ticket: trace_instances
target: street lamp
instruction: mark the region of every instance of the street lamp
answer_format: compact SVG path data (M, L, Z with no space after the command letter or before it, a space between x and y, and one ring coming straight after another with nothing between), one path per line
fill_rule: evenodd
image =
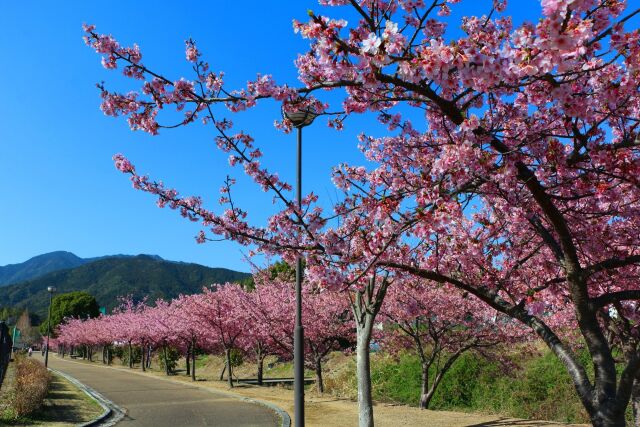
M50 334L51 312L52 300L52 296L56 289L54 286L49 286L48 285L47 290L49 293L49 305L48 316L47 333L47 337L45 353L45 367L48 367L49 346Z
M295 425L298 427L304 427L304 331L302 323L302 257L298 256L296 264L296 309L294 337L294 411ZM301 211L302 185L302 128L311 124L317 115L315 111L309 108L293 112L288 112L283 108L282 112L283 116L291 122L293 127L297 128L297 177L296 200L299 211Z

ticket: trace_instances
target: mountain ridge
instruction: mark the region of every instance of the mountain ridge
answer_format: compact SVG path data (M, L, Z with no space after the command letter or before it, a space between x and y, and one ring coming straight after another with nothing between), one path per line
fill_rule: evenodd
M138 301L146 297L151 304L158 298L166 299L175 297L182 293L186 294L198 292L204 287L214 283L241 282L251 275L224 268L212 268L193 263L177 262L165 260L156 255L142 255L126 256L98 257L71 268L55 270L31 279L7 285L0 286L0 305L27 308L33 313L44 317L48 303L47 286L55 286L58 294L80 290L88 292L96 297L99 304L110 310L118 304L118 297L130 295ZM73 258L63 255L74 263ZM77 257L80 260L88 260Z
M37 255L21 263L9 264L0 267L0 286L4 286L32 279L43 275L53 271L69 268L73 268L84 264L88 261L68 251L55 251L48 253Z
M139 256L147 256L154 259L175 263L194 264L190 262L166 260L158 255L146 254L131 255L123 254L116 254L85 258L80 257L69 251L60 250L37 255L23 262L19 263L8 264L0 267L0 287L27 281L32 280L50 272L77 267L89 263L109 258L127 258Z

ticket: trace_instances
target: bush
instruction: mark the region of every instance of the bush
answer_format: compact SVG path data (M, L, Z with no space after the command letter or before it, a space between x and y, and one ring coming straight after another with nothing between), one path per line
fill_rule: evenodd
M159 360L158 361L161 368L170 372L174 371L181 356L180 352L176 349L172 347L166 347L166 361L165 358L165 350L161 347L158 351Z
M116 346L112 348L112 357L116 357L120 359L122 366L129 366L129 345L123 345L121 346ZM132 346L132 359L134 364L140 363L141 359L142 353L140 348L136 346Z
M51 377L48 371L43 364L33 359L29 359L22 357L16 360L15 374L12 393L10 400L10 406L13 413L16 418L23 417L30 414L39 409L48 393Z
M491 412L514 417L572 422L588 422L588 418L577 397L571 379L559 360L549 350L544 350L542 355L533 357L514 353L511 357L520 364L520 368L507 372L496 362L482 358L473 353L466 353L458 359L444 377L430 405L430 409ZM420 396L421 367L417 355L403 354L396 358L381 354L372 359L372 378L374 399L417 406ZM431 372L431 378L435 377L435 372ZM589 357L581 353L580 357Z

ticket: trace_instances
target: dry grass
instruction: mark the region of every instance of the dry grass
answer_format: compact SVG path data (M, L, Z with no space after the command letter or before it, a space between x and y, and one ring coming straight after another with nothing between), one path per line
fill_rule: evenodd
M60 376L53 374L49 393L45 399L41 408L35 413L30 416L28 425L33 426L62 427L70 427L93 420L103 412L103 408L87 395L65 379Z
M9 400L9 404L15 418L24 417L34 412L40 408L48 392L51 380L51 376L43 364L33 359L21 357L16 360L15 371L12 387L12 391Z
M90 421L102 413L103 408L87 395L65 379L59 376L49 374L41 363L35 360L23 358L9 365L8 376L0 394L0 425L25 426L69 427ZM46 396L38 402L35 396L25 396L25 394L34 391L40 394L44 372L49 376ZM38 408L26 414L21 414L13 407L17 402L19 411L25 411L28 406L37 406ZM34 381L33 385L30 381Z

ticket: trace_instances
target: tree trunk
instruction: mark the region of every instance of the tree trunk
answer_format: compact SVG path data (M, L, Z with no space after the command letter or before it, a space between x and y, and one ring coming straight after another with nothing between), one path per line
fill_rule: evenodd
M438 373L435 378L429 389L423 388L423 394L421 397L421 409L428 409L428 408L438 386L443 378L446 371L444 370ZM425 394L424 390L427 390Z
M227 367L226 361L223 367L223 369L220 374L219 379L221 382L224 378L224 375L226 371Z
M129 367L130 369L133 368L133 354L131 341L129 341L129 345L128 349L129 349L128 357Z
M191 354L191 348L190 344L187 348L186 355L186 375L189 376L190 376L191 372L190 366Z
M423 362L422 365L421 389L420 408L423 409L428 409L429 403L430 403L431 397L428 392L429 378L429 367L427 363Z
M146 359L146 363L147 369L150 369L151 367L151 362L152 348L150 344L147 348Z
M436 374L429 388L428 372L430 364L426 360L422 359L422 391L420 405L421 409L428 409L431 401L438 387L445 375L458 358L464 353L472 348L474 344L471 344L459 349L449 357L445 363Z
M263 386L263 380L264 360L265 356L261 353L258 355L257 374L257 381L259 386Z
M320 394L324 393L324 389L322 371L321 361L318 359L315 363L315 368L316 380L317 390Z
M226 349L225 352L226 362L228 373L227 377L228 379L228 383L229 387L233 387L232 373L231 358L231 349Z
M602 409L594 410L594 414L590 415L592 425L595 427L624 427L627 425L625 419L624 412L619 413L615 413L607 408Z
M108 345L106 350L107 354L107 365L110 365L111 363L111 349L110 345Z
M365 318L364 325L357 321L357 347L356 351L357 373L358 396L359 418L359 427L374 427L372 395L370 371L370 342L373 323L372 318L369 322L370 314L365 314Z
M145 348L144 344L142 344L141 349L141 368L144 373L146 371L146 367L145 362L146 362L145 357Z
M640 427L640 383L637 377L633 384L631 402L634 420L634 427Z
M165 366L165 371L167 376L171 375L170 374L168 362L167 347L166 345L163 345L164 362Z
M259 343L257 350L256 348L256 358L258 362L258 371L257 373L258 385L262 385L262 381L264 369L264 354L262 351L262 347Z
M370 278L365 288L355 292L355 301L352 301L352 308L356 324L356 361L357 365L356 368L358 391L359 427L374 427L370 366L370 346L372 331L374 324L375 318L379 311L385 296L387 288L389 283L385 277L378 285L378 288L376 292L376 276Z
M192 357L191 370L191 375L192 381L196 381L196 346L195 339L192 344L191 359Z

